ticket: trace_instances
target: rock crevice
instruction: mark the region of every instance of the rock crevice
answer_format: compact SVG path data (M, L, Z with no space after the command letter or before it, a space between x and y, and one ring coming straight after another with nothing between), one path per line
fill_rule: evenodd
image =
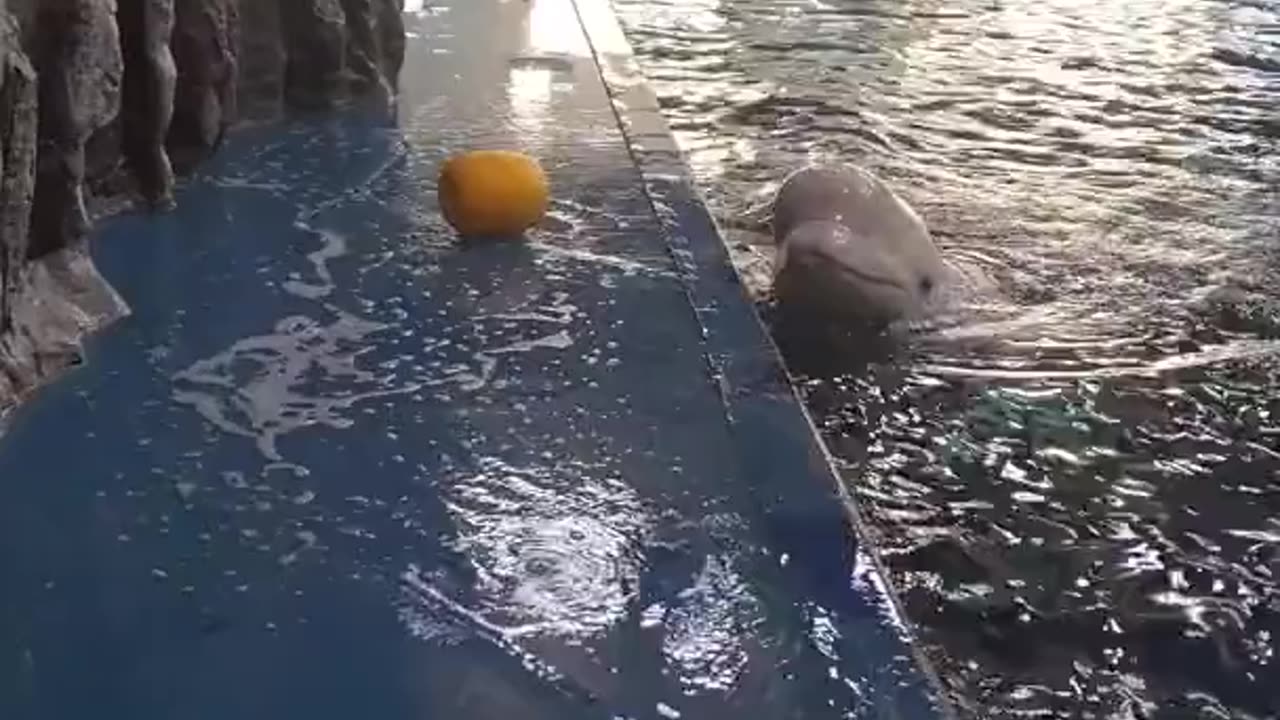
M128 312L121 300L93 267L86 245L96 207L115 206L120 199L133 199L161 211L173 205L175 175L189 171L216 151L227 132L243 121L268 119L292 110L327 109L361 97L391 103L404 55L403 0L9 0L0 4L0 417L18 399L80 359L80 338Z

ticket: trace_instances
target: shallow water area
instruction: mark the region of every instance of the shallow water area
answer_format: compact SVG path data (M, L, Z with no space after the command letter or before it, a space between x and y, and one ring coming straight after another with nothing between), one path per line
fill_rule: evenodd
M974 263L995 281L997 294L969 298L940 322L882 344L856 337L825 345L779 339L822 431L904 591L908 611L955 698L969 717L1276 717L1274 643L1280 629L1277 548L1280 441L1280 276L1276 240L1280 233L1280 5L1264 0L1157 2L854 2L847 0L616 0L623 24L733 248L746 283L763 295L768 285L769 251L749 213L789 170L811 160L849 160L874 168L921 212L948 255Z
M568 0L462 0L407 7L409 51L396 118L361 107L235 133L218 157L187 182L171 215L116 217L94 239L98 263L134 313L90 342L87 362L16 413L0 453L0 718L12 719L301 717L472 718L858 717L887 710L927 719L935 707L900 622L851 537L832 485L808 452L812 439L791 396L765 378L726 401L708 370L706 339L618 126ZM556 190L549 219L523 243L462 246L435 207L436 173L450 153L476 146L515 147L540 157ZM743 356L769 366L753 345Z

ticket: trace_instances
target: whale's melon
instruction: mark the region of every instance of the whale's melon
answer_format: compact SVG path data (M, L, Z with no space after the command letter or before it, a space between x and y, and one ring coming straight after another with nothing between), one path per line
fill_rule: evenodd
M437 191L440 207L446 220L463 238L477 236L518 236L544 218L549 202L549 185L546 175L537 160L523 153L504 150L475 150L452 156L444 164L440 172Z

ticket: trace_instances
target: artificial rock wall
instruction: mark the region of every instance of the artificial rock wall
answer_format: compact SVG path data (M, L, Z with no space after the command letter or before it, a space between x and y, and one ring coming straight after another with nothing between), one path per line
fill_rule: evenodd
M173 206L174 179L216 151L226 132L241 121L271 118L291 110L320 111L359 97L391 103L404 54L403 0L6 0L0 0L0 415L20 397L80 358L80 337L125 314L124 304L94 269L85 245L94 217L123 199L133 199L159 211Z

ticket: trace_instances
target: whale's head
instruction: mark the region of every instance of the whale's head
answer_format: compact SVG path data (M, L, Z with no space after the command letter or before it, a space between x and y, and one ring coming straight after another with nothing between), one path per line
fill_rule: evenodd
M841 322L860 321L879 326L924 317L951 274L923 219L885 183L870 172L852 165L808 166L788 176L775 195L772 224L777 248L774 277L774 295L781 306L798 308L806 315L824 316Z
M946 281L949 270L942 257L928 237L904 236L882 233L858 233L843 223L827 220L814 220L795 225L782 239L778 246L773 285L774 296L782 306L840 321L855 320L875 325L884 325L923 317Z

